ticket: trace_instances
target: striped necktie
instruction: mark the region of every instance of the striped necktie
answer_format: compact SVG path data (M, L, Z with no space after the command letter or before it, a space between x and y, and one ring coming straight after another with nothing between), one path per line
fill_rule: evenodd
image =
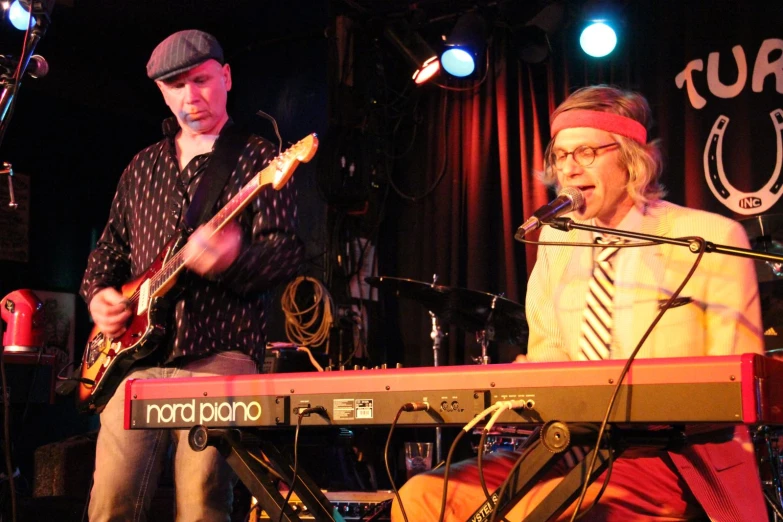
M579 360L598 360L610 358L610 349L612 337L613 319L613 305L615 290L615 273L611 263L611 258L620 249L616 245L622 241L618 238L597 238L596 243L603 245L594 261L593 274L589 286L581 331Z

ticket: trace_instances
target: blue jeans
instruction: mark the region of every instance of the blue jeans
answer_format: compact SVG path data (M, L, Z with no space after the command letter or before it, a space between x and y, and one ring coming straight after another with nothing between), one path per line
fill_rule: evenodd
M229 522L233 498L233 488L238 478L213 446L201 452L194 452L187 443L188 430L123 430L125 388L124 380L100 415L101 425L97 441L96 463L89 507L89 521L94 522L112 521L135 522L145 521L152 501L170 444L174 447L174 474L176 498L176 522ZM126 378L144 379L151 378L177 378L258 373L255 362L241 352L223 352L176 367L156 367L133 370Z

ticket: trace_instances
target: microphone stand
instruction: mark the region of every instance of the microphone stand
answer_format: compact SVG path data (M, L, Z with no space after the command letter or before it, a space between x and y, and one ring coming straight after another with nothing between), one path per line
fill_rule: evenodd
M24 51L17 66L18 74L0 77L0 146L1 146L16 103L17 95L23 78L36 47L45 34L50 21L50 15L53 10L55 0L28 0L27 7L35 22L34 26L30 30L29 39L25 42ZM4 397L4 417L3 421L4 453L7 474L11 500L11 519L15 522L17 518L17 511L16 492L14 471L11 462L9 417L10 417L8 401ZM11 165L5 162L0 162L2 169L0 173L9 175L10 208L16 208L16 203L14 199L12 181L13 171ZM5 390L5 377L4 364L0 363L0 367L3 387Z
M11 75L0 82L0 145L1 145L13 112L21 82L27 69L31 57L34 53L37 45L43 37L49 24L49 11L48 6L43 6L39 3L33 3L30 8L36 24L30 29L29 39L24 47L25 49L24 55L20 57L20 70L18 76Z
M556 219L542 223L563 231L569 231L575 229L583 230L659 243L664 243L688 247L692 253L697 254L700 248L697 241L651 235L622 230L577 223L570 218L554 218ZM717 244L705 240L705 253L718 253L766 261L783 262L783 255L779 255L760 252L748 249Z
M16 202L15 197L13 186L13 169L11 164L3 161L0 165L0 176L4 175L8 175L9 197L9 201L8 205L11 209L15 209L18 207L18 203Z

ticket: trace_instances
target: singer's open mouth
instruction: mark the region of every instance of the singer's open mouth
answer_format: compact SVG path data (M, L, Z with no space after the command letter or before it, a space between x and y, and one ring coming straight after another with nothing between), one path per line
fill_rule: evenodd
M586 199L591 197L594 191L595 187L595 186L591 185L589 186L580 186L576 187L582 194L582 196ZM576 211L580 210L584 208L584 204L579 208L574 210L576 210Z

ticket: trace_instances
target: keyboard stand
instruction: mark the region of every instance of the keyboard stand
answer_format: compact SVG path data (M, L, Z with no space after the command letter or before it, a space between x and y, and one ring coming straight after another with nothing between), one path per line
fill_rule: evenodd
M620 456L627 448L634 447L672 448L684 445L685 437L681 429L645 430L628 430L610 426L606 430L610 441L599 448L594 469L588 476L587 468L595 451L594 447L599 426L591 424L578 424L570 429L565 423L553 422L543 426L539 438L533 442L510 471L511 478L502 499L499 488L492 495L493 502L486 500L467 521L489 520L493 511L498 510L494 520L500 521L564 456L571 447L585 445L593 447L564 477L562 481L524 518L524 522L544 522L554 519L578 498L585 480L590 484L606 470L610 461ZM580 510L590 506L583 504Z
M281 520L285 522L301 522L300 518L291 506L284 503L285 499L279 491L272 478L277 473L286 483L292 484L294 469L293 463L272 444L248 433L233 429L209 429L203 426L196 426L190 430L189 443L196 452L210 446L215 446L251 493L257 500L260 507L267 512L272 520ZM332 504L302 468L301 463L297 474L296 483L293 487L294 492L309 511L309 515L319 522L337 522L342 517L335 518Z

